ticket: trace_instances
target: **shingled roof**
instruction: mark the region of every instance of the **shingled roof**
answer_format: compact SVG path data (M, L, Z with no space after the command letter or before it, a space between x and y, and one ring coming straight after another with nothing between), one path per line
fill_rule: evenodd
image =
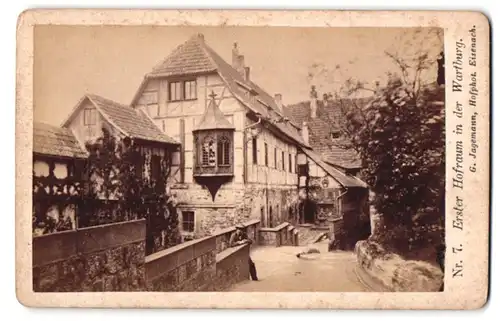
M164 143L171 144L179 144L177 141L163 133L145 113L140 110L133 109L133 108L93 94L88 94L87 97L95 104L98 109L107 119L127 136L133 138Z
M75 109L63 126L68 126L72 118L77 112L85 99L89 100L109 123L127 137L150 141L176 145L180 143L163 133L145 113L140 110L121 104L94 94L86 94Z
M214 72L217 70L217 66L204 51L202 47L202 42L197 40L203 36L197 35L177 47L171 54L160 63L154 67L150 74L156 76L170 76Z
M312 150L308 150L304 149L304 153L311 159L329 175L337 181L341 185L346 188L358 187L367 188L367 184L360 179L352 175L346 174L334 167L324 162L319 155Z
M61 157L80 158L84 158L88 157L88 153L82 147L69 129L55 126L43 123L34 122L33 127L33 152L39 154Z
M246 107L255 113L259 113L266 122L290 139L302 146L307 148L311 148L302 138L296 126L290 122L283 121L283 113L277 105L274 98L252 81L246 79L211 48L206 43L202 34L197 34L189 39L178 47L164 60L161 63L154 67L152 71L146 75L131 104L133 106L137 100L148 79L153 78L169 76L217 72L233 95ZM248 93L249 89L258 95L252 99Z
M197 131L217 129L235 129L233 125L227 120L222 112L218 107L215 101L215 96L214 92L212 92L210 101L208 107L205 112L199 124L195 130Z
M325 162L347 169L356 169L361 168L361 162L357 154L354 150L347 149L343 147L346 143L343 138L332 138L332 133L339 133L339 121L341 121L340 105L331 101L325 104L322 100L318 100L317 106L317 114L315 118L311 118L311 112L310 101L306 101L284 107L285 115L297 123L302 124L306 122L309 128L309 144L321 157Z

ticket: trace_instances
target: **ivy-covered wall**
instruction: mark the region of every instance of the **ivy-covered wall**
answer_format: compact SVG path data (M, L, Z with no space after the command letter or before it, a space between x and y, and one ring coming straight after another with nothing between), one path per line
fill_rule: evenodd
M168 183L171 172L172 154L176 151L177 146L128 139L114 136L103 129L102 137L86 145L90 154L87 165L87 187L83 209L79 214L79 220L80 226L92 226L146 218L146 254L150 254L177 244L181 241L178 229L177 203L169 188Z

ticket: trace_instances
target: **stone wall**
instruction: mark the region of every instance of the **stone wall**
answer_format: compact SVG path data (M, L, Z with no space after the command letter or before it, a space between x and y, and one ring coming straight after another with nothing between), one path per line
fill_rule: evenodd
M249 245L244 245L231 248L228 247L229 239L235 228L233 227L217 231L214 235L190 241L153 254L146 257L146 278L148 291L178 291L178 292L223 290L232 285L248 278L248 269ZM260 221L254 220L244 223L247 233L251 239L256 237Z
M298 233L296 229L290 224L285 222L273 228L260 228L259 233L259 245L270 246L275 246L277 247L282 246L298 246Z
M355 252L357 256L359 275L365 282L378 291L409 292L438 292L443 284L444 274L439 268L423 261L408 261L397 255L392 253L388 253L382 246L376 243L368 241L360 241L356 243Z
M173 189L179 202L179 216L181 220L182 211L193 211L195 215L195 227L193 232L182 231L183 235L195 238L200 238L214 234L217 230L227 228L251 220L260 220L263 226L276 226L288 220L290 216L296 216L297 189L289 186L280 188L267 188L261 184L250 184L242 185L230 184L221 187L213 201L208 190L190 183L189 187Z
M153 254L146 257L146 269L147 291L154 291L169 292L178 291L213 291L213 284L216 274L215 257L216 259L215 241L215 237L207 237L201 239L190 241Z
M249 263L250 247L247 243L242 245L227 249L216 255L216 281L214 284L214 291L222 291L227 289L236 284L249 279Z
M214 235L216 239L216 248L217 254L229 248L229 243L231 234L237 230L234 226L229 228L218 230ZM258 242L258 235L260 228L260 220L251 220L241 224L245 227L245 231L247 234L249 239L252 240L256 246Z
M260 219L262 227L273 227L289 220L296 216L296 205L298 201L298 192L296 187L286 186L279 187L267 186L260 184L247 184L241 201L236 209L240 216L255 219Z
M145 220L137 220L135 221L123 222L39 236L33 238L33 288L35 292L93 292L116 291L141 291L145 288L144 268L146 227Z

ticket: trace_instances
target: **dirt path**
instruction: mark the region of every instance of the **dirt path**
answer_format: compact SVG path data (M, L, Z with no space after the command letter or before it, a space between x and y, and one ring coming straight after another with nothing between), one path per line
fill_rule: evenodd
M259 281L246 281L236 285L229 291L244 292L250 291L259 292L271 292L275 291L284 292L307 292L311 291L320 292L363 292L370 291L359 279L355 273L356 261L353 252L327 252L327 242L322 242L312 245L320 250L321 254L310 254L303 258L298 259L295 255L307 247L265 247L254 249L251 256L256 265Z

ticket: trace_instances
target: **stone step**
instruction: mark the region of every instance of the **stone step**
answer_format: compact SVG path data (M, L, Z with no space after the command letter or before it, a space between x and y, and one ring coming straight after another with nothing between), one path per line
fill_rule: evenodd
M316 230L310 227L300 226L298 226L297 229L299 232L299 246L303 246L315 243L316 242L323 238L326 233L324 230Z

